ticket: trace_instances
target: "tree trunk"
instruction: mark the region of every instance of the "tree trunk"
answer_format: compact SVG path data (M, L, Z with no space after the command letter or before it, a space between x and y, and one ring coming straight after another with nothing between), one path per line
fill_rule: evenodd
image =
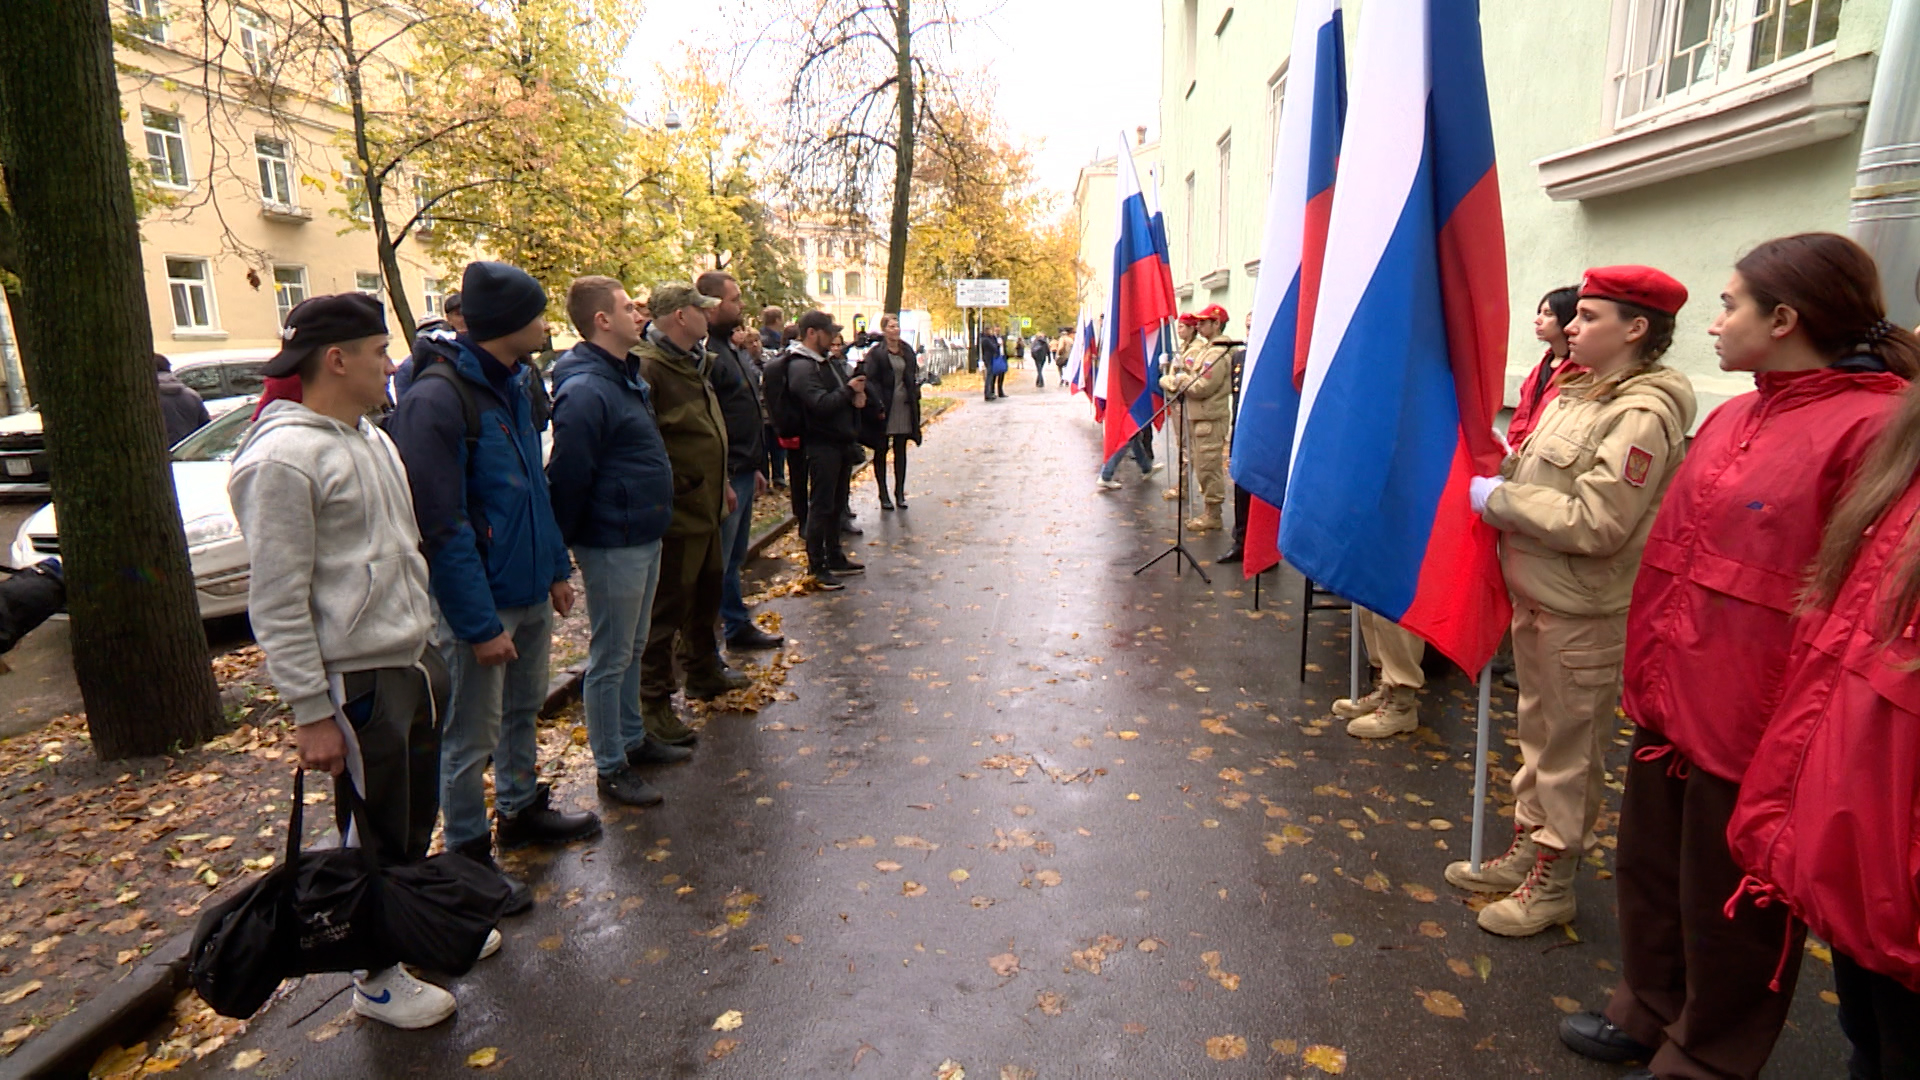
M103 758L156 754L205 741L222 721L172 481L152 362L153 345L106 4L64 0L7 0L7 15L0 22L0 160L12 212L21 285L15 319L29 374L43 413L69 600L73 661L96 753Z
M915 151L916 90L913 78L912 27L910 16L910 0L898 0L894 10L896 37L898 128L895 177L889 237L889 256L883 312L898 313L902 307L908 236L911 185Z
M417 330L397 258L397 246L392 236L384 205L385 175L376 175L370 159L367 116L361 70L365 56L356 56L354 40L354 13L351 0L340 0L341 36L346 62L348 88L353 124L354 144L383 278L391 312L400 329L399 340L409 349Z

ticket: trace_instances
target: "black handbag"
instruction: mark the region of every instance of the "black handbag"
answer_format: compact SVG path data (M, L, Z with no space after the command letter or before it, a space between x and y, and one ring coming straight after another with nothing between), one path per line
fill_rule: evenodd
M251 1018L285 978L324 972L380 970L401 962L456 976L470 969L508 901L508 885L493 868L449 852L407 865L381 866L372 834L366 827L364 803L349 779L338 785L361 840L361 847L302 852L304 769L295 775L286 859L266 876L203 914L190 946L190 978L199 995L222 1016Z

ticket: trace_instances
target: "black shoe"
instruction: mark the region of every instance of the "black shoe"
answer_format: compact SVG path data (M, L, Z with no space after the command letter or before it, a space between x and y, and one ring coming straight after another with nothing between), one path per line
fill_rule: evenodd
M498 874L509 890L508 900L502 912L503 917L517 916L525 913L531 909L534 903L532 890L526 883L502 871L492 857L492 847L490 839L479 839L453 849L453 853L480 864Z
M689 674L685 687L686 696L691 700L711 700L733 691L752 687L752 680L747 676L723 665L717 672L698 676Z
M844 559L831 565L830 570L834 575L848 575L864 573L866 565L849 559Z
M642 743L627 750L625 757L628 766L634 768L683 763L694 755L690 748L670 744L649 734Z
M821 591L839 591L845 589L845 583L829 573L822 571L812 574L816 588Z
M1215 560L1216 564L1222 565L1241 564L1244 560L1244 550L1237 545L1226 554Z
M908 502L903 492L895 496L895 501L898 508L903 510L908 508Z
M884 511L893 511L895 507L894 503L884 496L880 500L880 508Z
M1635 1040L1600 1013L1588 1011L1564 1016L1557 1027L1561 1042L1577 1053L1594 1060L1616 1064L1650 1059L1655 1049Z
M496 833L500 849L509 850L532 845L561 845L597 835L602 831L599 816L589 812L572 813L555 809L551 806L550 789L547 784L539 784L534 803L512 816L495 812Z
M774 649L783 645L785 638L781 635L768 633L755 626L750 625L745 629L725 639L727 650L738 652Z
M864 531L860 528L850 519L842 523L841 530L843 534L852 535L864 535Z
M620 769L611 775L600 775L597 780L597 789L603 801L610 801L631 806L643 807L657 805L664 801L663 793L638 775L631 767Z

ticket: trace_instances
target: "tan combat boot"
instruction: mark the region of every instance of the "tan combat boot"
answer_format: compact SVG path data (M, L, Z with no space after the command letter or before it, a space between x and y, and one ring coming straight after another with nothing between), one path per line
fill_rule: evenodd
M1218 531L1224 527L1221 504L1208 504L1204 513L1191 519L1187 523L1187 529L1194 532Z
M1570 923L1577 913L1573 882L1579 859L1571 853L1539 845L1535 864L1528 876L1511 895L1482 909L1477 920L1482 929L1499 936L1522 937L1534 935L1555 925Z
M1477 892L1509 893L1523 882L1535 864L1538 845L1531 839L1532 829L1516 822L1513 841L1505 853L1477 868L1468 860L1456 861L1448 866L1444 874L1445 880L1455 887Z
M1386 685L1383 680L1376 680L1374 688L1368 693L1358 698L1346 698L1336 699L1330 707L1334 716L1342 720L1354 720L1376 711L1384 700Z
M1384 695L1380 705L1374 712L1351 720L1345 729L1350 736L1371 739L1384 738L1416 730L1419 725L1417 709L1417 689L1384 683Z

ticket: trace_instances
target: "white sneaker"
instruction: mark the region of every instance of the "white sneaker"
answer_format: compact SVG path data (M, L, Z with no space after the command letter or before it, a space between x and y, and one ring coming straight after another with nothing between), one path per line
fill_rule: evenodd
M503 945L503 938L497 928L490 931L477 958L479 960L487 959L497 953Z
M1123 486L1116 480L1103 478L1096 481L1096 487L1102 490L1114 490Z
M457 1004L452 994L437 986L418 980L398 964L387 969L356 980L353 1008L358 1015L401 1029L423 1029L442 1022L455 1012Z
M1143 477L1150 476L1159 471L1162 467L1162 463L1158 461L1153 461L1143 474Z

